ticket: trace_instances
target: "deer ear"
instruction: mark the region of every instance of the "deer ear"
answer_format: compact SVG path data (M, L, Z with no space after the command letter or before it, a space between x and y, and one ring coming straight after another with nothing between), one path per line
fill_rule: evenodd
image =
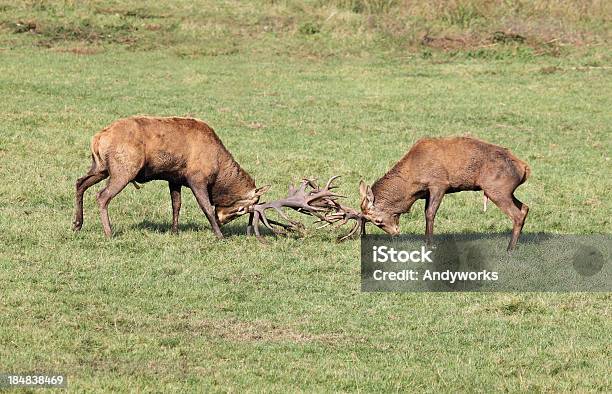
M370 204L374 204L374 196L372 190L370 186L367 186L367 190L366 193L367 199Z
M261 196L268 191L271 187L271 185L266 185L259 188L255 189L254 194L254 196L258 196L257 197Z
M367 200L368 204L373 204L374 202L374 197L371 189L370 186L366 185L364 181L362 179L359 186L360 188L360 193L361 199L362 201Z
M359 186L360 196L363 201L366 197L367 193L367 186L363 180L360 180Z

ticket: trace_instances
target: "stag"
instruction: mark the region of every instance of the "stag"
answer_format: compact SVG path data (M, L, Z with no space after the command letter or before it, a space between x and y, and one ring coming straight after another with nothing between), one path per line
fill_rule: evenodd
M261 195L267 191L267 186L257 188L253 179L235 160L212 129L204 122L194 118L137 116L118 120L92 137L91 148L92 163L90 170L76 182L74 231L80 230L83 224L83 195L88 188L107 178L107 186L96 195L104 233L108 238L112 234L108 211L109 202L130 183L142 183L154 180L166 180L169 185L173 213L172 232L177 232L181 198L181 187L189 187L210 223L213 231L218 238L223 238L220 226L248 212L251 206L257 203Z
M250 212L248 233L254 232L258 239L262 240L259 228L260 222L275 233L281 233L272 226L276 226L288 231L298 231L304 226L285 215L281 208L287 207L304 214L316 216L321 219L335 207L340 196L331 191L336 187L332 183L338 176L333 176L323 188L319 188L313 180L305 179L298 188L291 187L287 198L258 205L260 197L268 190L268 186L257 188L253 179L235 160L212 129L203 121L190 118L171 117L170 118L137 116L118 120L92 137L91 148L92 164L87 174L77 180L76 189L74 231L81 230L83 223L83 195L86 190L104 179L109 179L105 188L97 194L104 234L109 238L112 234L108 211L109 202L131 182L135 185L153 180L166 180L169 185L173 213L172 232L177 233L181 199L181 187L188 187L194 194L198 203L208 219L217 238L224 238L219 226ZM268 219L264 213L269 209L274 209L288 224Z
M400 161L371 187L362 182L360 184L362 219L373 223L389 234L399 234L399 216L409 211L416 199L425 199L426 241L431 243L435 215L445 194L463 191L474 191L483 190L486 198L494 202L513 222L512 236L507 249L513 250L517 243L529 210L528 206L517 199L514 195L515 189L526 181L530 174L529 166L515 156L507 149L477 139L465 137L438 138L419 140Z

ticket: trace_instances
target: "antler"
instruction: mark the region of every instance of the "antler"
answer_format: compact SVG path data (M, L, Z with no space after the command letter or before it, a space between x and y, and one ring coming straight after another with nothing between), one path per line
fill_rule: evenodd
M356 233L358 229L361 229L361 234L365 235L365 227L366 219L364 218L362 213L352 208L342 205L335 201L333 201L334 205L334 212L326 215L324 218L320 219L320 222L326 222L318 228L323 228L329 225L337 223L337 227L340 227L346 224L350 220L355 220L355 222L347 234L338 238L337 241L341 242L352 237Z
M247 233L249 236L253 230L255 235L260 241L263 241L259 229L260 221L275 234L283 234L271 226L276 225L288 231L300 231L304 226L300 223L292 220L283 212L282 208L285 207L293 209L303 214L315 216L321 220L326 221L325 213L335 210L338 204L335 199L344 197L331 191L338 186L332 185L332 182L340 176L333 176L328 181L324 188L320 188L313 179L303 179L298 188L290 185L287 198L254 205L249 208L250 215ZM288 224L281 223L267 218L265 212L267 209L274 209Z

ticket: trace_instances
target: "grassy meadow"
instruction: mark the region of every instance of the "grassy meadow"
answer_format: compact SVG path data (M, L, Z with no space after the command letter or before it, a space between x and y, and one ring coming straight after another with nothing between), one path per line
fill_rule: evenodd
M264 245L245 235L246 217L222 227L227 239L218 242L189 190L184 189L179 236L170 235L170 199L166 182L149 182L139 191L129 185L109 206L115 237L105 240L94 196L103 182L85 193L85 225L80 233L71 232L75 181L90 168L90 136L116 119L137 114L195 116L211 125L240 164L262 185L272 184L268 199L284 197L288 184L310 175L322 180L337 174L348 205L358 206L358 180L375 181L422 136L472 135L509 148L532 167L532 176L516 193L531 208L524 232L587 234L612 232L612 137L612 51L609 43L610 1L434 1L422 6L396 1L178 1L168 6L139 1L0 1L0 323L0 372L50 371L67 374L71 391L344 391L511 392L610 391L612 366L610 293L361 293L358 239L337 244L334 239L345 230L317 230L310 224L303 238L277 238ZM446 195L436 219L436 233L510 233L511 222L493 205L483 214L480 193ZM424 229L422 200L401 220L402 233L421 234Z

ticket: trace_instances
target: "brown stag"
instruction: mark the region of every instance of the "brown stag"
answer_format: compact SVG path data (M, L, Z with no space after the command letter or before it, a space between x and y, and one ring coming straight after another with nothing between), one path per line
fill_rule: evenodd
M131 182L135 184L156 180L166 180L169 185L173 213L172 232L177 232L181 198L181 190L183 186L190 188L208 219L217 238L224 237L219 227L243 214L250 213L248 233L253 232L261 240L259 229L260 220L275 233L274 225L290 230L296 230L301 226L298 222L292 221L282 212L281 207L289 207L301 213L313 215L322 218L333 206L338 195L332 192L334 176L322 190L310 180L305 180L299 188L291 188L289 198L258 204L261 195L267 191L268 187L256 188L254 180L235 160L212 129L201 120L177 117L153 117L138 116L119 120L104 129L92 138L91 147L92 162L90 171L76 181L76 192L74 230L80 230L83 224L83 194L88 188L109 177L107 185L97 196L104 233L108 238L112 234L108 211L109 202ZM264 211L274 208L290 224L284 224L267 218Z
M473 138L464 137L436 138L420 139L397 164L370 187L362 181L360 185L361 205L363 220L369 221L390 234L399 234L399 216L409 211L416 199L425 199L426 240L431 243L435 215L445 194L463 191L474 191L483 190L486 198L494 202L513 222L512 236L507 250L515 248L530 208L514 196L514 190L526 180L530 174L530 167L511 153L508 149Z
M216 236L222 238L220 226L249 211L268 187L257 188L253 179L235 160L212 129L201 120L178 117L155 117L137 116L116 121L95 135L91 142L92 163L89 172L76 181L76 193L74 229L79 231L83 224L83 194L88 188L109 177L106 187L96 195L104 232L107 237L112 235L108 212L109 202L131 182L143 183L153 180L166 180L169 185L173 212L172 231L177 233L181 198L181 190L183 186L190 188L209 221Z

